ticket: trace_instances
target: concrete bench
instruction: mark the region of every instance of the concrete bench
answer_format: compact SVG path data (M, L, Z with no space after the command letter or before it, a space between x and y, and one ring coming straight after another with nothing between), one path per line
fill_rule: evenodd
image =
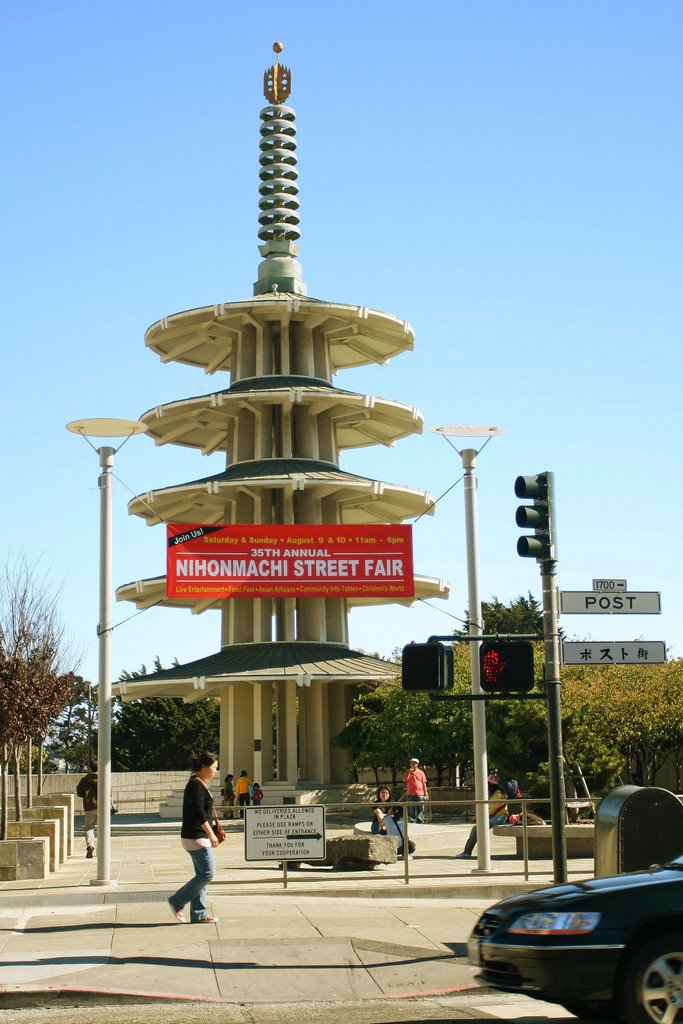
M68 808L64 805L44 805L44 806L29 808L23 808L22 813L24 820L48 819L56 819L60 825L60 831L59 835L60 849L59 857L60 861L65 862L69 855L69 815Z
M60 821L56 819L33 819L18 821L7 821L7 839L32 838L46 836L49 841L49 865L50 871L56 871L65 858L60 856L62 845L60 839Z
M34 796L33 801L34 807L47 807L62 806L66 808L66 820L67 852L70 857L74 852L75 830L75 799L73 793L55 793L50 795Z
M31 838L7 839L0 841L0 881L14 881L24 879L45 879L49 877L50 844L48 838L44 836Z
M567 824L565 830L567 853L568 857L594 858L595 832L593 824L577 825ZM528 845L528 855L530 859L550 859L552 855L552 827L548 825L529 825L527 829ZM522 858L524 854L524 831L522 825L497 825L492 828L493 835L507 838L514 837L516 841L516 855Z
M61 828L61 843L62 849L59 859L64 860L73 855L74 851L75 830L74 826L75 816L74 793L51 793L43 796L33 796L33 807L28 807L26 800L22 801L22 817L58 818ZM10 797L8 806L10 818L16 813L16 806L13 797Z

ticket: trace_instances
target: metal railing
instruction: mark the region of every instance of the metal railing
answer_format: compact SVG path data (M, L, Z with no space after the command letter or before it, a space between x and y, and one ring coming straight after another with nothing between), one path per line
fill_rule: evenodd
M408 801L391 801L389 806L402 808L401 826L403 834L403 848L399 859L403 864L402 882L407 886L419 879L420 883L437 878L464 878L462 869L431 871L411 871L410 840L417 838L416 851L419 855L419 837L422 825L410 820L410 815L423 806L431 820L428 824L457 824L473 826L474 822L470 818L478 805L484 803L490 810L492 804L500 803L500 799L479 801L472 797L464 800L430 800L423 805ZM521 813L519 824L507 826L516 831L510 835L516 839L521 837L521 866L515 867L498 865L490 870L492 875L520 876L525 881L530 881L534 875L548 876L548 869L534 871L532 865L533 859L552 860L552 854L538 858L530 857L530 837L539 826L528 823L527 812L531 807L537 808L550 806L550 798L520 798L507 799L508 810ZM378 800L339 804L325 803L326 819L328 814L344 818L353 817L355 825L362 821L372 821L372 808L378 804ZM288 881L287 861L282 863L283 886L287 889ZM518 855L506 852L492 856L517 859ZM314 868L317 861L304 859L299 863L308 863ZM420 859L429 859L429 849L420 854ZM574 874L585 876L585 869L577 869ZM599 799L593 798L592 802L595 807L599 804ZM582 827L592 826L593 821L587 821ZM439 806L446 809L442 815L438 813ZM435 811L443 821L434 820ZM357 814L367 808L367 816ZM450 854L455 861L457 851ZM342 822L331 822L332 827Z

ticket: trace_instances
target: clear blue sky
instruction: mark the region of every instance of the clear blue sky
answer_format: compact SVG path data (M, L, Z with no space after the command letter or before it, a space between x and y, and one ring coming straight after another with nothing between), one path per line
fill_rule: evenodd
M225 387L229 380L177 365L164 366L143 344L145 327L173 311L250 297L257 266L258 133L262 80L277 35L284 41L298 123L303 272L312 297L367 305L408 319L416 330L415 350L387 364L338 374L337 386L414 403L425 415L426 431L389 449L375 448L344 454L342 468L441 494L460 478L460 458L429 427L446 423L489 423L507 428L478 459L482 597L540 593L537 563L516 556L514 478L551 468L557 479L560 589L589 590L594 577L625 577L631 590L661 590L662 616L564 617L565 633L595 640L662 639L683 657L681 425L683 6L676 0L558 4L493 2L287 3L67 0L58 3L5 0L0 46L4 156L0 169L3 334L1 554L24 554L62 593L62 616L83 656L82 674L97 678L98 536L97 457L84 440L66 432L65 422L90 415L136 418L155 405ZM458 626L467 602L462 484L458 484L414 530L416 569L451 580L450 601L352 612L352 644L381 654ZM126 513L131 494L207 475L223 462L133 438L116 458L114 584L164 572L164 534ZM113 672L198 657L219 647L219 616L156 609L117 626L113 638ZM113 609L117 624L135 612L121 603Z

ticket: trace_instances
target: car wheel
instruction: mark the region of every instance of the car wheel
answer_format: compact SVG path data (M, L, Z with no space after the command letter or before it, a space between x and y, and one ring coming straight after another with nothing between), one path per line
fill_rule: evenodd
M593 1022L597 1024L603 1024L617 1021L616 1013L615 1009L607 1004L598 1005L594 1004L569 1002L565 1002L561 1005L570 1013L573 1014L586 1024Z
M621 1012L625 1024L672 1024L683 1021L683 934L679 932L668 932L647 942L643 946L634 948L626 958L621 976L619 999Z

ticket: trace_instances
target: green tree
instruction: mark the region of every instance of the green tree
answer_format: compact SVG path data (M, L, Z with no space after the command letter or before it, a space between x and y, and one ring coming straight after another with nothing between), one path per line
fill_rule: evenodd
M423 763L436 768L437 784L441 784L445 771L452 783L456 766L472 762L472 736L470 704L435 700L428 695L404 692L398 678L391 681L364 687L354 701L352 714L345 727L334 740L335 744L351 751L353 771L372 770L379 784L381 768L389 769L393 786L397 786L410 756L418 756ZM455 686L461 693L469 689L469 668L468 653L463 646L455 650Z
M567 679L581 679L584 698L589 703L595 735L620 754L620 768L635 762L642 766L645 784L654 785L658 771L671 753L675 755L681 743L681 726L680 713L683 700L683 663L679 660L662 664L617 665L584 667L564 670Z
M112 763L115 771L188 770L193 756L204 749L217 750L219 743L219 705L215 699L209 698L192 703L184 703L181 698L151 697L126 702L114 697L114 711L112 727ZM121 677L122 681L147 674L143 665L140 671L132 673L124 672ZM157 656L154 670L159 671L162 667Z
M13 770L15 813L18 821L22 818L20 775L22 756L27 770L28 796L29 806L32 800L32 745L34 736L44 737L50 724L63 709L73 672L63 670L73 664L71 646L58 614L58 594L37 577L36 569L19 556L13 564L6 564L0 576L0 840L6 837L9 798L8 779L10 762ZM39 777L39 791L42 780L42 773Z
M535 634L543 636L543 623L542 608L530 591L526 597L520 595L506 606L494 595L489 602L482 602L482 613L484 633L514 634Z
M675 790L679 794L683 789L682 775L683 771L683 659L677 659L676 661L667 663L662 674L662 682L668 691L670 711L668 722L669 736L668 743L676 775Z
M90 733L90 755L95 754L97 748L95 711L97 703L97 689L80 675L73 677L66 704L56 721L50 728L46 743L46 749L51 758L64 760L67 771L74 769L81 771L86 769L89 758L88 738Z
M658 665L608 666L601 665L567 666L562 671L562 723L564 755L569 771L580 767L593 795L601 795L612 788L630 764L642 766L646 783L653 784L667 757L672 759L680 791L683 771L683 660ZM336 742L350 750L355 770L372 769L378 781L380 769L389 769L395 784L408 758L414 755L436 772L436 784L454 781L456 765L467 774L472 765L471 703L434 699L427 694L404 693L398 680L364 688L354 703L352 716ZM547 796L549 785L547 710L544 700L488 701L486 708L488 762L509 777L518 779L524 792L532 796ZM542 613L531 593L504 606L496 597L482 606L486 632L542 634ZM467 693L470 688L469 645L454 643L455 693ZM544 646L541 640L534 643L535 675L539 681L543 676Z

